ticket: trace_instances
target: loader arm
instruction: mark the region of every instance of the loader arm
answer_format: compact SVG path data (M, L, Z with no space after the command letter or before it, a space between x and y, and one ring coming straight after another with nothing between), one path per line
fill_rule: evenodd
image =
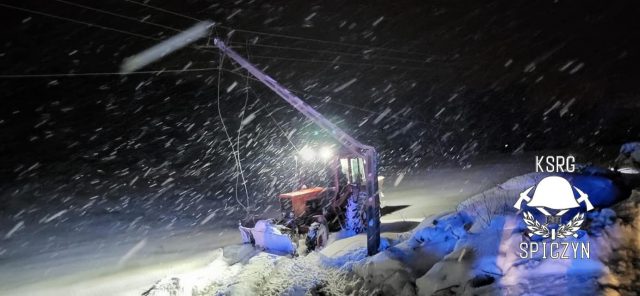
M342 145L356 155L364 159L365 163L366 183L368 197L367 202L367 247L369 256L374 255L378 252L380 241L380 204L378 187L377 160L377 153L374 147L363 144L358 141L345 132L322 115L268 75L258 69L219 39L215 38L214 43L221 51L250 73L258 80L268 87L310 120L328 133Z

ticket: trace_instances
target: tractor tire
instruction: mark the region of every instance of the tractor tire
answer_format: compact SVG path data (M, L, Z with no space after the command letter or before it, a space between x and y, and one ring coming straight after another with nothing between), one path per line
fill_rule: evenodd
M366 212L367 194L361 191L358 196L352 196L349 198L347 210L346 214L347 222L346 222L348 230L350 230L357 234L365 232L367 227L367 214Z
M307 249L307 253L315 250L319 250L325 247L328 243L329 229L326 223L315 222L310 225L305 241L305 244Z

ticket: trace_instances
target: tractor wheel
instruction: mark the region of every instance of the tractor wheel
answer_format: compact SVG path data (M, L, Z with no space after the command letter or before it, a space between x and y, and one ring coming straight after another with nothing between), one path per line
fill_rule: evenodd
M366 231L367 219L366 207L367 199L367 193L362 192L357 196L352 196L349 198L346 215L347 222L346 223L347 229L352 231L356 233L362 233Z
M314 250L319 250L327 246L328 241L329 231L327 224L319 222L313 222L309 228L305 242L307 249L307 253L308 253Z
M320 250L327 246L328 242L329 235L329 231L328 227L326 223L321 223L319 228L318 230L318 234L316 237L316 245L315 250Z

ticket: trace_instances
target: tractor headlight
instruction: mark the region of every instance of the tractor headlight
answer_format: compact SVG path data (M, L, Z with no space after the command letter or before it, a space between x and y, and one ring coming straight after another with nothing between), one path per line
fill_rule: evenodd
M315 152L310 148L306 146L305 146L298 152L301 158L306 161L310 161L314 159L315 157Z
M323 160L328 160L332 158L333 156L333 150L330 148L332 147L324 146L326 147L322 147L319 152L320 158Z

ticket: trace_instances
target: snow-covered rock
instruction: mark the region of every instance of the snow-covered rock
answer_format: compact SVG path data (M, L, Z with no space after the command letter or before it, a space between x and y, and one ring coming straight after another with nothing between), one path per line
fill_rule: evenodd
M599 256L602 261L608 268L608 272L599 279L599 283L605 290L613 295L617 294L622 295L634 295L640 288L640 191L634 191L628 199L616 205L610 210L603 212L599 220L595 220L599 231L594 234L593 238L600 252ZM616 217L611 216L613 211Z
M364 261L354 266L354 272L364 279L366 285L372 287L374 291L387 295L415 295L415 290L413 282L415 281L410 271L403 262L394 257L392 253L388 252L382 252L372 257L364 260Z

